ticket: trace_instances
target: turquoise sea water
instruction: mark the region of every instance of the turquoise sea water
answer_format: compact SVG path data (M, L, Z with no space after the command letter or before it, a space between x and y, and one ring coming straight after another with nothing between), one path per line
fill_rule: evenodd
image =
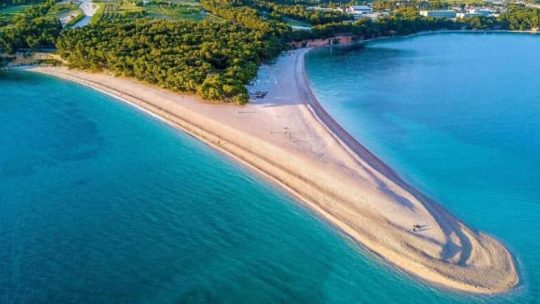
M349 132L392 166L409 181L437 200L466 223L503 241L517 257L523 282L517 290L510 294L491 298L461 299L460 302L540 303L540 36L524 34L490 34L446 33L377 41L361 45L320 49L307 54L308 76L321 103ZM413 292L407 294L411 302L426 303L430 301L429 291ZM440 303L454 302L445 295L436 297ZM371 299L382 299L380 295L374 294ZM400 298L388 296L398 303Z
M430 287L384 265L257 176L190 137L114 99L75 84L25 72L11 72L0 74L0 303L538 303L540 279L540 202L535 169L539 168L540 141L538 77L540 38L518 35L437 35L374 43L359 49L322 49L308 55L308 73L321 100L345 127L391 164L410 181L422 188L470 225L501 238L517 256L525 283L511 294L493 297L464 295Z
M192 138L123 103L79 85L25 72L8 72L0 76L0 247L0 303L354 303L373 295L398 299L413 290L424 293L425 287L365 256L356 246L263 180ZM380 288L388 284L396 285L395 293L386 295Z
M314 303L335 302L350 303L361 296L361 290L371 279L358 270L372 264L361 257L354 246L279 191L194 139L120 102L79 85L25 72L10 72L0 75L0 270L0 303Z

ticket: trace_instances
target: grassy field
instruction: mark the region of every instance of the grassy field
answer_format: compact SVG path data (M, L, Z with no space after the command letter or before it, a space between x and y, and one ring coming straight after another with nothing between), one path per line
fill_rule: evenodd
M59 18L72 12L76 12L80 10L76 4L57 4L47 13L50 15L54 15Z
M59 17L63 16L71 12L79 10L76 4L57 4L49 11L48 15L53 15ZM6 7L0 9L0 14L11 15L13 16L21 13L25 10L35 5L39 4L39 2L34 4L19 5Z
M157 19L178 20L189 20L193 21L208 20L218 22L223 21L219 17L206 13L201 7L200 2L196 0L184 0L160 1L152 0L144 5L138 5L133 2L125 0L93 0L99 7L91 21L93 23L103 20L113 20L127 18L136 18L145 17ZM72 18L79 15L79 7L75 4L68 4L64 3L57 3L49 13L56 16L66 23ZM0 9L0 13L9 16L13 16L32 6L32 4L28 5L22 5L12 6Z
M27 5L22 5L10 6L3 8L0 9L0 13L10 15L15 15L20 13L26 9L31 7L33 5L31 4Z
M303 21L287 17L284 17L283 20L284 21L289 25L291 26L306 27L311 27L311 24L308 23Z
M115 0L106 0L98 2L101 6L92 22L96 22L99 20L111 20L129 17L145 17L157 19L178 20L185 20L198 21L202 20L221 21L218 17L208 14L201 9L199 2L192 0L176 0L165 2L151 1L144 5L137 5L132 2Z
M93 17L91 22L94 23L104 20L112 20L126 18L135 17L139 17L143 16L144 12L143 8L134 4L130 2L116 1L105 1L97 2L93 2L98 4L98 9Z
M195 5L173 4L148 4L144 6L145 13L148 17L160 19L179 20L193 20L198 21L203 19L207 16L202 12L201 8Z
M141 13L143 12L143 8L134 4L131 2L121 2L118 8L119 11L122 12L130 14L131 13Z
M151 18L174 20L190 20L194 21L207 20L219 22L223 20L216 16L207 13L202 9L199 0L172 0L166 1L154 0L148 2L144 7L147 16Z
M75 17L80 19L79 15L82 15L82 11L78 8L79 7L75 4L58 3L49 10L47 16L52 16L58 18L62 24L62 25L67 26L72 20L76 21ZM5 22L9 22L13 18L20 14L27 9L35 5L40 4L40 2L35 3L37 4L32 4L12 6L0 9L0 15L2 19L0 23Z
M200 6L200 1L196 0L174 0L170 1L167 2L169 2L180 5L191 6Z

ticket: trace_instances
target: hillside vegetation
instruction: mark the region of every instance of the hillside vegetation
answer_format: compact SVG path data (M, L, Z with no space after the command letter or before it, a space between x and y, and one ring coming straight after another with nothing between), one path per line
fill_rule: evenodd
M109 70L118 75L132 77L176 91L197 93L207 99L244 103L248 101L247 91L244 85L256 76L257 68L261 61L275 55L276 47L264 40L264 36L259 32L246 29L232 23L196 22L182 21L178 22L142 20L127 22L104 22L81 29L66 31L60 37L56 45L61 56L67 59L72 67L91 70Z
M448 29L489 29L528 30L540 27L540 10L516 5L508 6L503 14L496 18L478 17L455 20L424 17L418 14L420 1L410 0L407 5L397 7L394 2L378 1L373 6L392 9L391 14L374 20L367 18L357 20L337 9L352 4L348 1L293 0L202 0L198 2L191 0L152 0L143 5L143 1L113 0L102 1L89 26L69 30L70 24L63 28L57 18L60 13L74 9L73 5L57 3L53 0L32 4L34 0L0 0L0 7L16 13L0 14L0 53L12 54L16 51L56 47L60 55L70 63L71 67L89 70L106 70L122 76L132 77L176 91L197 93L205 99L229 102L244 103L248 101L248 95L245 85L254 78L261 62L273 58L294 43L300 45L311 39L330 38L340 35L348 35L356 39L412 34L421 31ZM293 20L307 24L311 30L294 30L288 25ZM430 1L429 6L443 8L451 5L449 1ZM309 6L322 4L335 10L315 10ZM16 7L27 3L31 6L25 10ZM5 60L0 60L0 65L5 64Z
M10 18L0 19L0 53L6 53L10 54L19 49L46 47L54 47L56 39L60 33L62 28L61 24L55 14L49 14L49 12L54 6L54 2L51 1L43 5L33 6L27 9L22 13L14 16Z

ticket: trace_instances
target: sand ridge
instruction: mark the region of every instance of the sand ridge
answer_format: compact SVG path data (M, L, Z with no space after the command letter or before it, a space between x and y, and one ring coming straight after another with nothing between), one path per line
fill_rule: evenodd
M308 49L302 49L282 55L275 64L262 66L256 81L248 87L250 91L269 91L264 99L254 99L246 106L207 103L192 95L181 95L130 79L117 77L103 73L90 73L58 67L35 67L30 70L74 81L104 92L145 110L239 160L268 177L293 194L305 205L369 250L399 268L426 281L449 288L468 292L489 294L506 292L518 284L519 278L513 257L503 244L487 235L470 229L440 206L409 185L395 172L361 145L327 114L311 91L304 69L304 56Z

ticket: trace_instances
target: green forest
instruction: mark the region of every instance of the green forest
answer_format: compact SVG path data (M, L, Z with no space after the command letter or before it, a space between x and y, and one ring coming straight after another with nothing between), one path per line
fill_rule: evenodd
M503 23L503 28L511 30L527 30L533 28L538 28L540 25L540 10L525 9L517 6L513 6L506 12L499 17L499 22Z
M272 18L281 19L284 17L290 17L315 25L333 22L337 22L349 20L349 21L353 20L353 16L337 11L326 11L307 9L305 5L295 4L297 5L285 5L281 4L277 1L248 0L244 2L245 4L268 12Z
M91 24L77 29L63 28L58 19L59 4L52 0L33 5L16 15L0 15L0 53L9 54L22 50L53 49L69 62L70 67L94 71L106 70L118 75L136 78L174 91L197 93L205 99L241 103L248 102L248 93L245 86L255 77L261 62L274 58L294 42L320 38L330 38L337 35L350 35L357 40L386 36L404 35L425 31L448 29L470 29L529 30L540 26L540 10L517 6L510 6L497 18L476 17L457 20L427 18L419 15L417 1L405 7L395 8L389 16L374 20L366 18L354 20L349 15L336 11L314 11L307 6L327 2L312 0L307 1L293 0L270 1L264 0L203 0L188 10L212 17L195 20L171 18L177 6L163 6L162 2L151 3L153 10L150 16L141 2L119 2L102 4ZM312 25L311 30L293 30L287 23L286 17L301 20ZM0 0L1 5L19 5L27 0ZM129 12L116 13L122 8L130 8ZM327 4L335 6L340 2L334 1ZM0 58L0 65L6 64L5 60Z
M275 55L275 46L264 40L261 32L249 30L231 23L222 24L211 22L193 22L185 21L179 22L143 20L127 22L104 22L81 29L66 31L59 37L56 45L61 56L67 59L72 67L90 70L106 69L118 75L132 77L176 91L197 93L204 98L211 100L220 100L241 103L247 102L248 97L245 85L255 76L260 62Z
M42 0L0 0L0 8L7 7L12 5L31 4L36 4L44 1Z
M54 6L54 2L50 1L42 5L33 6L29 8L22 14L9 18L0 18L0 53L6 53L10 54L19 49L46 47L50 48L54 47L55 42L61 31L62 27L58 19L54 16L48 15L49 10Z

